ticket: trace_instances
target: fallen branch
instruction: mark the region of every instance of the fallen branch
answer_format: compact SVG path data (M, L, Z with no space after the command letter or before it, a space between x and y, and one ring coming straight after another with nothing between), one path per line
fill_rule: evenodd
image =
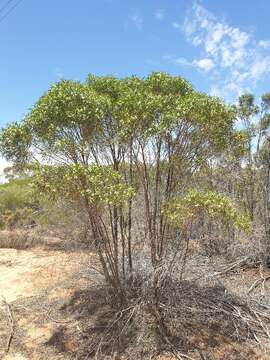
M232 264L228 267L223 270L218 271L211 275L212 276L224 275L238 267L240 267L247 263L248 257L245 258L240 260Z
M211 278L216 276L225 275L229 272L234 270L238 267L242 267L243 265L247 264L247 262L250 258L248 257L244 257L246 258L240 259L240 260L229 265L229 266L222 270L217 271L206 276L205 277L206 279ZM199 279L201 279L201 277L196 278Z

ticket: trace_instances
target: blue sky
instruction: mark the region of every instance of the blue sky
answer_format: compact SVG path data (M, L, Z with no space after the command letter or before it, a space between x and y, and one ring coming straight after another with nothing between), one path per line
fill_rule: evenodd
M114 74L120 76L135 74L144 76L153 71L164 71L187 78L199 90L222 96L231 101L244 91L251 91L258 95L266 91L270 91L270 0L219 0L204 0L200 1L184 0L59 0L23 0L5 19L1 19L10 6L15 5L17 0L0 0L0 125L2 126L11 121L19 121L42 93L53 83L62 78L85 79L88 73L102 74Z

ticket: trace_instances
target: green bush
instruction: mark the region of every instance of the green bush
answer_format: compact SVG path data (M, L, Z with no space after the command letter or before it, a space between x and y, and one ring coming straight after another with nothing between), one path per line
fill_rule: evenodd
M21 227L25 225L29 225L34 223L35 219L35 212L40 206L40 200L36 191L31 183L31 178L27 177L29 178L14 179L4 184L0 185L0 224L1 228L10 228Z

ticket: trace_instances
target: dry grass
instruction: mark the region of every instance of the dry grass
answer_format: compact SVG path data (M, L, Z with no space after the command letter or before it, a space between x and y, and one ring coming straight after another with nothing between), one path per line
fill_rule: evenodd
M38 233L38 231L32 230L2 230L4 231L0 231L0 248L7 248L20 250L24 250L32 248L39 245L46 245L47 241L47 240Z

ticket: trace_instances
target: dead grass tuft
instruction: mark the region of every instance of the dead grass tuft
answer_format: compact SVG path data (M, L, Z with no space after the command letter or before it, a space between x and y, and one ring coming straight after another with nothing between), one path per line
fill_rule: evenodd
M24 250L32 248L36 246L42 245L46 245L47 244L47 240L41 236L40 235L37 231L33 230L2 230L4 231L0 231L0 248L7 248L20 250Z

